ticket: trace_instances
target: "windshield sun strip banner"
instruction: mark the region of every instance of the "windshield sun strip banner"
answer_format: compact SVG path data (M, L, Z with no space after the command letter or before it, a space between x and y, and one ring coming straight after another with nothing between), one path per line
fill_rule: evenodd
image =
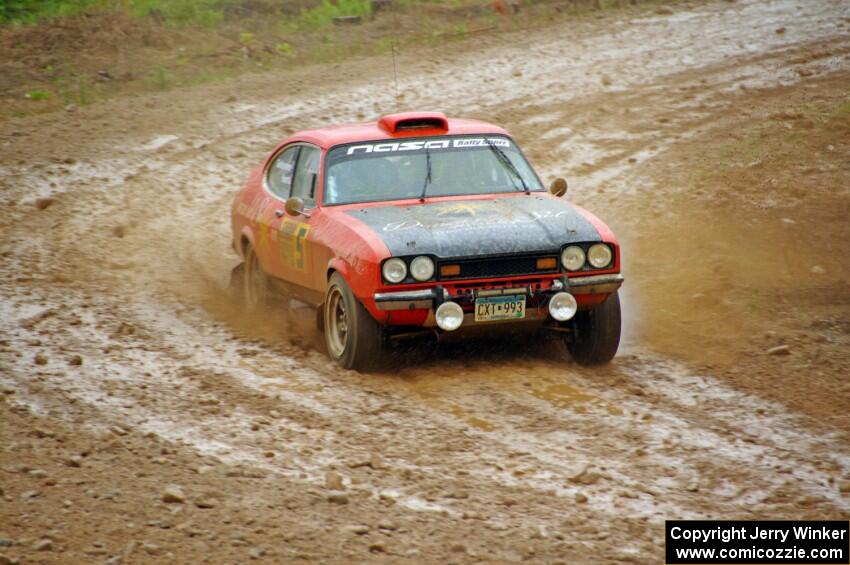
M486 147L490 145L501 147L511 147L510 140L503 138L481 138L453 138L392 142L368 143L348 146L345 155L353 155L359 153L375 153L422 150L429 149L437 150L455 148L471 148Z

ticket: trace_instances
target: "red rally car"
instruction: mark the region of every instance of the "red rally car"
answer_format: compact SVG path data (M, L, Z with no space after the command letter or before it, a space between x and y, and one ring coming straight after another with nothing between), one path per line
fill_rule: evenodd
M621 284L619 243L609 228L594 215L565 201L566 181L556 178L548 192L510 135L502 128L477 120L449 119L439 112L389 114L374 122L302 131L281 142L252 174L232 203L232 245L244 262L233 271L248 309L262 310L271 294L281 292L315 306L329 355L343 367L362 371L376 364L387 342L416 333L437 334L509 324L515 327L544 328L560 332L574 360L585 365L609 362L617 352L620 336L620 306L617 291Z

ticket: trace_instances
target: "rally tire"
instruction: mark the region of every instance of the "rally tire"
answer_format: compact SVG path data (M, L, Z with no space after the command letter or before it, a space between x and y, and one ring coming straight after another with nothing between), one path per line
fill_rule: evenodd
M269 281L259 262L258 258L252 247L248 244L244 254L244 262L242 266L242 281L240 286L243 303L245 309L251 312L255 312L262 311L268 303L269 299Z
M617 353L621 335L621 312L618 292L613 292L604 302L589 310L578 312L572 322L573 336L571 340L567 342L567 348L575 361L579 364L586 366L604 364L610 362Z
M381 361L384 337L382 328L357 299L344 279L339 273L334 273L330 278L324 306L324 329L325 341L329 356L343 368L363 372L377 367Z

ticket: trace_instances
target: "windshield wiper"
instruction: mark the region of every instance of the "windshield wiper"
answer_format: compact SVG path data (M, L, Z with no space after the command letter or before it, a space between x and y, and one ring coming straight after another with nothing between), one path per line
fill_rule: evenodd
M426 195L428 186L431 181L431 170L432 172L431 163L430 151L426 143L425 151L426 153L426 165L427 171L423 185L422 191L420 197L420 202L424 202Z
M523 192L530 194L530 189L522 176L516 167L502 149L498 147L489 139L485 138L484 141L497 157L521 183ZM519 187L517 186L515 181L512 181L514 188L519 190Z

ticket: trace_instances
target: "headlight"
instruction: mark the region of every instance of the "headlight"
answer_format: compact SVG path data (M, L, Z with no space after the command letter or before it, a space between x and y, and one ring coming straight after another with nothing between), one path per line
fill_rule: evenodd
M569 246L562 251L561 256L561 262L564 267L565 268L570 271L575 271L579 270L584 266L585 260L585 254L581 247L575 246Z
M388 260L383 264L382 273L385 280L391 283L399 283L405 279L407 275L407 267L404 261L398 258L393 258Z
M427 281L433 277L435 269L434 263L428 256L418 256L411 262L410 269L411 275L418 281Z
M605 244L600 243L594 245L589 248L587 256L589 263L596 268L602 268L606 267L611 263L613 256L612 252L609 246Z

